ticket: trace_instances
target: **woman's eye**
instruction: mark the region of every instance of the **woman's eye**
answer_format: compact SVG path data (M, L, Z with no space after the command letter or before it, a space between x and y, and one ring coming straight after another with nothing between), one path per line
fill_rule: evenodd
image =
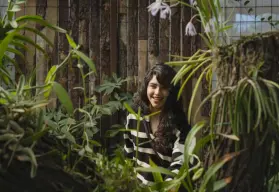
M151 88L156 89L157 86L155 85L151 85Z

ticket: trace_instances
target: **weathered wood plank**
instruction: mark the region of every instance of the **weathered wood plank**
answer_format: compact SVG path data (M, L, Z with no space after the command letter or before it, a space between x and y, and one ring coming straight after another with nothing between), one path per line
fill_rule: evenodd
M68 0L59 0L59 6L58 4L59 12L58 10L59 18L59 26L62 28L67 30L68 32L69 27L68 22L69 24L69 4ZM65 58L69 51L69 45L66 37L65 34L60 33L59 35L58 33L58 43L57 48L58 46L58 53L57 51L58 57L58 63L61 63ZM61 70L60 69L58 77L58 81L64 88L68 90L68 67L66 67Z
M100 0L100 72L99 70L100 76L100 83L102 83L105 77L110 75L110 11L111 7L110 6L110 2L105 0ZM105 140L104 136L109 127L111 126L110 121L111 121L110 117L102 117L101 121L100 122L100 128L99 135L103 144L108 144ZM101 103L104 104L108 102L108 97L104 95L101 99Z
M36 50L34 46L29 44L27 44L28 52L26 52L26 60L27 62L25 66L26 69L25 72L26 75L30 75L34 69L35 68L35 64L34 57L35 59ZM26 2L25 13L27 15L36 15L36 0L30 0ZM36 40L36 37L34 33L29 31L25 31L25 35L27 36L34 41ZM31 27L35 27L35 24L33 23L29 23L31 24L27 24Z
M127 24L128 41L127 46L127 76L134 77L133 79L138 76L138 49L137 39L138 37L138 10L137 5L138 7L138 2L135 0L131 0L129 1L128 1ZM132 80L128 82L127 89L129 91L135 92L137 89L136 82Z
M148 12L147 8L149 1L147 0L139 0L138 5L138 18L139 22L138 27L138 71L138 84L139 86L142 82L144 78L146 71L148 67L147 63L148 61Z
M117 44L117 34L118 26L117 28L118 23L117 16L117 11L118 5L117 0L110 0L110 8L111 6L110 13L110 73L117 73L117 63L118 59Z
M80 73L78 67L77 69L76 63L71 63L68 68L68 90L73 103L74 107L78 107L80 103L79 100L80 95L80 91L72 88L79 86ZM78 42L79 32L79 2L81 1L71 0L69 1L70 5L69 30L71 35L75 42Z
M95 65L97 73L89 76L89 94L91 97L94 93L95 85L98 85L100 82L100 34L100 1L91 1L91 6L90 4L91 10L91 14L89 32L90 39L89 41L90 57L93 61Z
M118 67L119 75L124 78L128 77L127 76L127 35L128 37L127 30L127 1L125 0L119 0L119 10L118 14L119 22L119 34L118 38L119 44L118 50L119 48Z
M171 42L171 49L170 51L171 55L181 55L181 19L181 7L182 6L178 5L171 8L172 13L171 20L171 34L170 38Z
M156 16L152 16L150 12L148 16L149 17L148 26L148 68L159 62L159 57L158 59L159 53L159 14ZM149 0L149 4L150 4L156 1L154 0Z
M105 76L110 75L110 7L110 2L109 2L105 0L101 0L100 9L101 13L99 14L101 15L100 22L100 64L101 82Z
M26 64L23 59L19 56L15 55L15 59L17 62L21 71L25 74L26 74L26 66L25 66ZM20 5L21 9L19 12L16 12L16 17L20 17L24 15L25 15L25 7L26 5L24 4L22 4ZM17 71L15 71L15 79L17 82L21 74ZM23 54L26 55L25 51L23 49L17 48L21 51L22 51ZM21 34L24 35L25 33L25 31L22 31Z
M191 37L185 35L185 28L187 24L190 20L192 15L192 9L186 6L182 6L182 43L182 55L184 56L188 56L192 55L192 50ZM192 94L192 80L191 78L185 87L184 90L182 97L183 101L184 110L186 113L188 112L189 104Z
M87 55L89 55L89 33L90 11L90 1L92 0L82 0L84 1L80 1L79 8L79 41L78 41L81 46L80 51L81 51ZM80 105L83 105L84 103L84 94L80 94ZM86 63L85 65L84 63L84 72L85 74L89 72L90 70ZM86 78L86 87L86 91L88 87L88 82ZM81 80L80 78L80 86L81 84L82 86ZM79 77L82 78L81 76Z
M147 40L148 38L148 10L147 8L149 4L149 0L139 0L138 3L138 23L139 21L138 28L138 39L141 40Z
M148 41L146 40L139 40L138 43L138 65L139 63L138 70L138 85L142 85L141 84L143 81L147 68L147 59L148 59L147 55Z
M169 45L170 41L170 21L167 17L167 19L160 19L159 22L160 23L159 28L159 54L160 62L165 62L170 60L170 49L169 51L170 43Z

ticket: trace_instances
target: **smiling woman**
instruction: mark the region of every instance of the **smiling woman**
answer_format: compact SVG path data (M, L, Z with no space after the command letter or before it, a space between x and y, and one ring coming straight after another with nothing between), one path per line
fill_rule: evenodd
M141 88L135 96L134 99L133 108L136 112L140 108L142 112L142 118L140 122L140 126L138 132L134 131L128 132L124 134L125 144L125 152L126 156L135 160L138 166L146 167L150 167L150 160L158 166L170 169L174 173L178 173L179 168L183 164L184 160L183 152L185 139L190 128L182 108L182 104L180 100L177 100L177 94L180 87L172 85L171 82L176 73L170 66L163 64L157 64L148 71L145 77ZM152 185L154 181L152 173L138 172L137 177L143 184ZM132 114L127 115L127 120L126 129L135 129L137 126L137 118ZM170 180L173 178L165 177L165 180ZM151 113L156 115L147 116Z

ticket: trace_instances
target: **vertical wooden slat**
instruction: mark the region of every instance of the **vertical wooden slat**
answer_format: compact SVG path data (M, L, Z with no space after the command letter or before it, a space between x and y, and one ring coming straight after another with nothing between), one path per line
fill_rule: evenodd
M128 37L127 30L127 1L125 0L119 0L119 9L118 13L119 23L119 27L118 46L119 44L118 51L119 49L118 56L118 67L119 75L124 78L128 77L127 76L127 35Z
M159 62L159 57L158 59L159 53L159 15L155 16L152 16L149 12L149 16L148 35L148 68L149 68L153 65ZM149 4L150 4L156 1L154 0L149 0Z
M130 91L135 92L137 87L136 84L135 79L138 75L138 48L137 40L138 36L138 3L136 0L130 1L132 0L128 1L127 24L128 41L127 44L127 76L134 77L134 81L129 81L127 86L127 90Z
M170 38L171 44L171 50L170 50L172 55L180 55L181 53L181 45L180 47L181 36L180 31L181 27L180 25L181 13L180 9L181 9L180 5L178 5L171 8L172 13L171 20L171 34Z
M147 68L148 52L148 13L147 8L149 0L139 0L138 5L138 18L139 22L138 27L138 70L138 76L139 86L143 80Z
M182 52L183 56L190 56L192 53L192 46L191 42L192 37L186 36L185 33L185 28L188 22L190 21L192 14L191 8L190 8L186 6L182 6L182 34L181 38L183 39L182 42ZM192 80L189 80L189 83L185 86L184 91L182 97L184 106L184 110L186 113L188 112L189 104L191 98L192 92Z
M26 75L30 75L34 69L34 65L35 51L36 51L34 46L27 44L28 52L26 52L26 60L27 62L25 66L26 69L25 72ZM36 15L36 0L30 0L26 2L25 14L28 15ZM34 41L36 37L34 33L29 31L25 31L25 35L27 36ZM31 27L35 27L35 24L33 23L31 24L30 22L29 26Z
M76 63L71 63L68 68L68 90L70 94L74 107L78 107L79 105L79 97L80 91L72 88L79 86L79 80L80 74L79 70L76 65ZM81 1L71 0L70 1L70 12L69 25L70 33L73 38L75 42L78 42L79 32L79 17L78 19L79 13L79 2Z
M58 34L54 31L48 28L44 28L43 31L50 40L54 45L54 47L53 48L47 44L46 43L45 48L48 53L48 59L42 67L44 71L45 74L41 76L43 77L43 81L45 77L47 72L47 65L49 70L52 65L57 65L58 61L58 43L57 38L58 40ZM45 16L44 16L47 21L54 25L57 25L58 23L58 0L47 0L42 6L48 5L47 6ZM54 109L57 105L56 101L56 96L57 95L53 94L51 96L52 99L50 99L49 107L53 107Z
M160 60L161 62L165 62L170 60L169 52L169 48L170 28L170 19L168 18L166 19L160 19L159 22L160 23L159 28L159 54Z
M19 58L21 57L16 55L15 58L18 64L20 69L23 73L24 74L26 74L26 63L21 59L23 58ZM26 6L25 8L26 5L24 4L22 4L20 5L21 9L19 12L16 12L16 17L20 17L24 15L25 15L25 10ZM21 74L20 73L16 71L15 73L15 77L16 83L19 78ZM19 50L21 51L26 55L25 51L23 49ZM25 32L23 31L22 30L21 35L25 35Z
M109 75L110 75L110 7L110 2L105 0L100 0L100 75L101 73L100 79L100 83L102 83L104 78ZM100 137L102 140L103 145L105 142L104 135L110 125L110 118L108 117L103 117L101 120L100 125L100 129L99 134L100 132ZM102 103L104 104L108 102L108 98L107 96L103 96L101 100Z
M69 26L68 24L69 20L69 4L68 0L59 0L58 10L59 18L59 26L62 28L67 30L68 32ZM66 37L65 34L60 33L58 37L58 63L61 63L65 58L69 51L69 45ZM59 71L58 80L59 83L62 84L63 87L68 90L68 69L66 66L64 69Z
M112 74L114 73L118 75L117 70L118 57L117 40L118 20L117 10L118 8L118 4L117 0L110 0L110 8L111 6L110 13L110 59L110 74ZM118 142L119 144L119 137L114 137L116 138L109 139L109 148L112 153L116 148ZM118 122L118 112L115 113L115 114L110 117L110 125L117 124Z
M47 59L43 53L41 51L37 50L36 51L36 56L35 60L36 70L36 85L42 85L44 82L45 74L47 70L47 68L45 67L47 64ZM37 4L36 11L36 15L38 15L46 19L47 5L47 0L36 0L36 6ZM41 47L46 50L46 43L40 36L36 35L36 43ZM37 30L41 31L44 34L46 34L46 28L43 26L37 24L36 26Z
M91 15L89 31L90 38L89 42L90 52L90 57L93 61L95 65L96 69L96 74L93 74L89 76L89 92L90 96L92 96L94 92L95 85L100 83L100 36L100 1L91 1L91 6L90 4L91 10Z
M78 41L81 46L80 52L81 51L87 55L89 55L89 33L90 11L90 1L92 0L82 0L84 1L80 1L79 8L79 41ZM83 105L84 103L84 94L80 94L80 104ZM88 73L89 71L87 64L85 64L83 70L84 68L85 73ZM85 88L87 89L88 87L88 82L86 82ZM80 80L80 85L82 82L80 78ZM85 80L87 81L87 79Z
M118 22L117 11L117 7L118 5L117 0L110 0L110 73L117 73L117 63L118 59L117 46L117 30Z
M100 65L101 81L102 81L104 77L110 74L110 7L110 2L105 0L101 0L101 6L100 11L101 9L100 28Z

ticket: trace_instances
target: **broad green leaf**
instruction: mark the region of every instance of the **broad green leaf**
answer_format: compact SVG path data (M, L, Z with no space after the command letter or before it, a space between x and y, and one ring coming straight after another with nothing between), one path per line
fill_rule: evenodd
M11 75L9 74L5 68L0 67L0 78L2 78L2 79L6 85L8 85L14 81L11 79ZM1 60L0 62L1 64Z
M13 64L16 70L19 74L22 74L22 72L18 64L15 59L12 58L7 55L4 55L4 60L5 58L8 62Z
M16 93L18 97L21 96L22 93L25 85L25 76L23 75L21 75L19 79L19 82L17 86L17 90Z
M70 132L66 131L64 133L66 137L70 142L75 143L76 143L76 141L74 137Z
M21 141L23 143L21 144L28 145L33 144L31 143L37 141L45 135L49 130L50 129L45 129L45 130L38 132L26 138Z
M184 172L188 172L188 168L189 168L188 164L190 159L190 154L194 153L191 151L192 147L192 143L195 138L196 134L205 126L205 122L203 121L202 121L193 126L193 127L188 134L186 140L185 139L184 156L184 160L185 162L183 166L184 167L179 170L179 176L182 176Z
M210 166L204 175L199 191L200 192L204 192L206 191L206 187L208 183L210 180L224 164L229 161L236 156L239 155L240 152L234 152L236 153L231 153L224 156L222 159Z
M168 169L161 167L136 167L135 169L136 171L145 172L156 173L160 173L174 177L176 176L176 174L172 172Z
M202 175L204 171L204 168L199 168L195 173L192 178L193 182L194 181L200 178Z
M25 15L25 16L18 17L16 20L18 22L31 22L29 21L35 22L52 29L59 32L63 33L67 33L65 32L67 31L57 26L51 24L43 19L42 17L38 16Z
M181 181L177 179L173 179L173 180L161 182L158 182L152 185L150 186L152 187L150 187L152 191L164 191L169 190L181 184Z
M33 46L40 51L46 55L47 55L47 53L45 49L44 49L40 46L34 41L30 38L29 37L17 34L16 36L15 34L15 38L24 42L27 43L31 44Z
M227 177L229 178L222 179L215 182L214 181L213 191L218 191L223 188L231 182L232 178L233 177Z
M74 110L72 102L67 92L63 87L62 85L56 82L54 82L53 85L53 90L56 94L58 98L61 103L65 108L69 114L72 114Z
M2 61L5 54L5 52L7 49L9 45L13 39L17 32L15 29L14 31L13 31L9 33L8 34L2 41L0 44L0 66L1 68L3 64Z
M36 176L37 166L38 166L37 163L35 155L33 151L31 150L33 149L28 148L24 148L20 150L22 152L28 156L29 156L31 164L31 171L30 175L31 173L31 178L34 178Z
M39 36L43 39L52 47L54 47L54 45L47 36L40 31L35 28L25 27L21 28L24 30L30 31Z
M123 104L125 108L126 108L128 112L132 114L137 115L137 114L125 101L124 104Z
M220 135L226 138L228 138L232 140L239 141L239 138L235 135L231 135L219 133L217 134Z
M45 80L45 84L48 84L54 81L56 77L56 74L58 67L57 65L53 65L49 71L48 72ZM46 100L49 96L51 92L51 88L53 87L50 86L48 86L44 88L44 97Z
M71 37L72 36L69 36L66 32L66 35L68 42L73 49L76 49L77 47L76 43L74 41Z
M14 20L10 21L10 24L12 28L17 28L18 27L18 23Z
M88 140L88 142L94 146L101 147L102 145L98 142L94 140Z
M13 12L17 12L21 10L21 7L19 5L15 4L16 5L13 5L12 9L11 9L7 11Z
M74 50L74 54L75 52L77 56L78 55L89 67L92 71L96 72L96 69L94 64L92 60L83 53L77 50Z
M25 62L26 62L25 55L20 51L16 49L9 47L8 47L6 51L9 52L13 53L19 56L20 58L21 56L21 59Z
M152 172L153 177L155 182L163 182L163 178L160 172ZM158 166L150 159L149 158L149 163L152 168L157 168Z

